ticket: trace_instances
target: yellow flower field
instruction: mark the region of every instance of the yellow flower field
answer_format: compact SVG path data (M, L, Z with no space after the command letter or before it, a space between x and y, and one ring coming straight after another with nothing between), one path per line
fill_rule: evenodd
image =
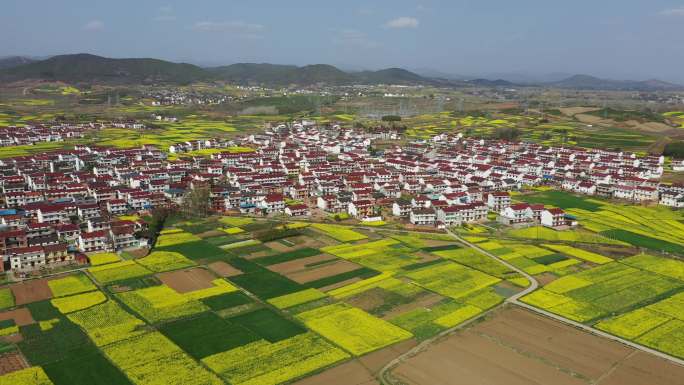
M163 247L192 242L201 240L202 239L190 233L183 231L177 231L170 233L163 233L157 238L156 247Z
M94 254L89 256L90 262L92 266L97 266L111 263L120 262L121 258L117 254L113 253L100 253Z
M549 308L563 304L567 302L571 301L571 298L561 295L553 293L544 289L539 289L526 296L521 299L523 303L524 302L533 306L538 307L544 309Z
M305 290L294 293L273 298L268 300L269 303L276 307L280 309L284 309L320 299L325 298L326 294L316 289L311 288Z
M594 253L590 252L580 249L569 246L562 245L544 244L543 246L572 257L578 258L583 260L597 264L604 264L608 263L613 262L613 259Z
M272 385L284 383L309 373L337 363L350 357L347 353L337 348L315 334L310 332L302 334L274 343L261 340L224 352L204 358L202 362L214 371L218 373L232 384L243 385Z
M97 305L107 300L106 296L101 291L95 291L93 292L85 293L67 297L51 299L52 305L56 307L61 313L65 314L84 309Z
M96 290L96 286L92 283L88 277L80 273L75 275L71 275L66 277L48 281L48 285L55 297L61 297Z
M501 281L500 279L462 265L450 262L446 262L437 265L433 265L410 272L405 276L420 286L445 296L458 299L497 283Z
M636 339L637 342L653 348L684 359L684 321L676 319L667 322L659 326Z
M14 297L10 289L8 288L2 288L4 289L0 289L0 309L3 309L13 307L15 304Z
M596 326L597 328L618 336L632 340L639 337L645 333L671 320L670 317L642 308L626 314L610 319L599 322Z
M137 385L222 385L223 383L216 375L201 366L176 345L159 332L151 332L103 347L106 356L117 366Z
M458 325L465 321L474 317L483 312L483 310L478 307L470 305L466 305L455 311L444 316L440 317L433 321L435 323L441 326L446 328L450 328Z
M362 355L389 345L411 338L412 334L407 331L369 314L360 309L341 304L335 304L308 311L297 315L309 328L325 337L355 355Z
M152 323L186 316L202 312L209 309L200 302L177 292L165 285L160 285L116 294L117 297L146 320Z
M94 276L96 280L102 284L107 284L115 281L139 277L152 274L152 272L134 261L123 261L121 262L113 263L105 265L93 267L89 269L90 273Z
M197 290L182 294L186 299L190 301L195 300L199 300L219 295L234 292L239 289L227 281L223 279L217 279L212 281L213 287Z
M0 385L53 385L53 382L48 377L42 368L37 366L24 369L0 376Z
M141 327L144 326L144 322L125 311L115 301L108 301L104 303L84 310L68 314L67 317L73 322L82 327L97 346L103 346L135 336L145 332Z
M229 226L233 226L238 227L242 226L247 225L254 222L255 221L251 218L245 217L234 217L224 216L219 219L219 222Z
M161 272L180 269L197 265L197 264L180 253L165 251L154 251L145 257L140 259L137 259L136 262L153 272Z
M244 231L244 230L238 227L231 227L222 229L220 230L226 233L230 235L243 233Z
M327 235L341 242L348 242L360 240L368 238L363 234L359 233L345 226L328 224L315 223L310 226L323 232Z

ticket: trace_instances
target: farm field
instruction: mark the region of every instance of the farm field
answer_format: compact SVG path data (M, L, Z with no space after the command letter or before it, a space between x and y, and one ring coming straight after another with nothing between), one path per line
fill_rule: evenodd
M638 255L561 277L547 284L542 288L522 298L524 302L576 321L586 323L608 332L678 357L684 357L684 352L681 348L683 303L684 282L682 272L684 268L684 262L648 255Z
M31 368L42 368L52 384L85 384L89 378L101 378L102 383L274 384L325 379L328 372L348 370L363 378L376 376L377 370L358 369L372 362L386 362L404 346L411 346L489 312L528 284L526 278L444 234L408 232L370 231L345 225L273 226L258 220L233 217L213 217L208 219L175 222L162 231L161 241L147 256L125 260L105 254L84 271L0 288L0 339L8 341L10 351L23 355ZM488 229L463 229L470 241L540 279L544 287L522 298L527 303L676 356L681 356L682 296L684 292L684 262L652 254L605 255L594 246L627 251L627 244L582 230L582 242L550 235L535 242L523 236L491 238ZM464 346L496 356L501 354L475 336L469 336ZM598 370L587 363L574 370L590 379ZM134 365L126 355L141 350L142 363ZM555 380L557 375L542 366L539 378ZM76 374L77 362L87 358L92 364ZM154 375L170 359L173 363L161 378ZM464 348L455 353L469 364L473 363ZM410 383L416 373L395 371ZM558 383L578 383L562 377ZM270 238L261 241L266 228Z
M460 331L442 340L391 370L390 376L408 385L429 385L433 384L462 385L475 383L485 385L514 384L518 385L543 384L576 385L594 383L617 385L637 385L648 384L673 385L681 383L684 368L659 358L578 330L520 308L511 307L497 312L485 321Z
M470 250L443 234L393 233L393 237L338 224L322 226L267 226L259 221L233 217L213 218L177 222L164 229L156 246L147 256L123 260L111 253L93 257L84 272L0 287L0 339L5 340L9 350L25 357L31 370L43 370L47 379L55 385L87 384L91 379L104 384L276 384L299 380L333 366L360 364L374 368L363 375L375 375L383 363L421 341L483 314L520 289L506 282L520 276L465 251ZM257 241L267 227L273 240ZM79 371L81 360L89 362Z
M674 211L662 206L648 207L614 203L597 198L575 196L566 192L554 191L543 191L530 194L517 195L515 199L531 203L538 203L559 207L577 218L581 225L583 232L577 232L579 239L557 239L562 240L592 243L619 244L626 244L659 252L665 252L673 254L684 255L684 217L681 211ZM530 239L551 240L548 232L526 229L510 231L511 235ZM593 234L594 238L588 235Z

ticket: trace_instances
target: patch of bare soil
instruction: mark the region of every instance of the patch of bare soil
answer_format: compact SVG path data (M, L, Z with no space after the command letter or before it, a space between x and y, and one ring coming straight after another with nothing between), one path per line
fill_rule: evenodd
M591 383L641 385L670 385L681 384L684 368L610 340L598 337L520 308L509 308L498 313L492 318L440 341L421 353L409 359L393 370L392 374L404 383L414 385L472 385L537 385L541 384L576 385Z
M247 259L247 260L251 260L264 257L273 255L274 254L272 250L261 250L263 251L258 251L245 255L241 255L241 257Z
M193 268L193 269L168 272L156 274L160 281L180 294L213 287L212 281L217 278L209 271L202 268Z
M291 237L287 238L287 241L294 243L298 248L302 248L306 247L319 249L319 248L335 244L337 243L333 240L329 239L325 237L313 237L309 235L301 235L299 236ZM314 234L318 235L318 233L312 229L306 228L305 231L309 234Z
M293 244L293 246L288 246L280 242L276 241L270 241L272 242L267 242L263 244L275 251L280 252L288 252L300 247L299 245Z
M14 351L16 352L11 352L0 354L0 375L3 375L20 370L28 367L28 364L20 352Z
M657 133L661 133L673 130L673 127L663 123L657 122L647 122L643 123L635 120L631 120L624 122L625 126L641 131Z
M358 282L362 280L362 279L358 277L355 277L350 279L339 282L326 286L319 288L319 290L325 292L329 291L349 285Z
M6 320L13 319L17 326L24 326L29 325L35 323L35 322L30 312L27 308L22 308L0 313L0 320L2 321Z
M382 318L387 320L400 315L419 308L429 308L443 300L445 297L435 293L430 293L430 294L423 296L419 298L415 301L407 304L403 304L396 307L384 314Z
M310 377L294 383L296 385L377 385L381 384L375 378L379 371L389 362L414 347L418 343L413 339L411 339L377 351L335 367Z
M140 248L136 249L126 250L126 252L130 254L135 258L142 258L148 255L149 253L149 249L147 248Z
M425 246L426 247L437 247L453 245L458 244L455 242L438 240L430 239L423 239L425 240L421 240Z
M346 303L352 306L357 307L365 311L369 311L378 307L384 304L387 293L384 289L380 288L372 288L352 297L345 300Z
M563 114L569 116L573 116L579 114L585 114L585 113L598 110L598 108L590 107L569 107L565 108L559 108L559 111Z
M311 269L310 269L289 274L286 274L287 277L301 284L344 273L355 270L360 268L360 266L354 263L344 260L340 260L335 262Z
M37 279L35 280L31 280L11 285L10 288L14 296L16 305L23 305L29 303L50 299L54 296L53 295L47 283L48 279Z
M203 239L208 238L222 236L226 235L226 233L222 231L218 230L210 230L202 233L196 234L199 237Z
M592 124L596 125L600 124L609 125L615 123L611 120L607 119L605 120L601 117L585 114L578 114L574 116L578 121L579 121L586 124Z
M208 265L208 268L212 270L215 273L222 277L231 277L239 275L243 273L243 272L227 263L222 261L217 261L219 262L214 262Z
M424 263L434 261L440 259L440 257L434 254L426 252L419 252L414 255L421 257L421 260L417 263Z
M315 375L294 383L294 385L381 385L374 377L359 361L354 360L335 367Z
M632 385L655 384L663 385L676 384L681 384L684 373L684 369L670 362L644 352L636 351L622 362L617 369L607 374L600 383L602 385Z
M416 346L418 344L417 340L412 338L402 342L385 348L371 353L359 358L361 362L373 375L377 375L382 368L388 363L397 357L405 353Z
M535 276L535 277L539 282L541 286L545 286L559 278L555 275L547 272L548 273L543 273Z
M308 265L321 263L325 261L333 261L338 259L336 257L328 254L321 254L315 256L307 257L268 266L269 270L282 274L289 274L304 270L306 270Z

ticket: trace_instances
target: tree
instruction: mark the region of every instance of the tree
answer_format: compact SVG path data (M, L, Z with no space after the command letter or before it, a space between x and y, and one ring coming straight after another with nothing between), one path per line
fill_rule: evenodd
M506 128L508 127L501 127L496 130L495 135L496 138L501 140L505 140L512 141L517 140L520 135L521 135L521 131L518 128L514 127Z
M151 218L148 223L147 228L136 235L150 239L150 244L154 244L158 235L162 230L167 219L172 212L172 210L168 208L164 207L157 207L152 210L151 214Z
M666 144L662 155L669 156L680 159L684 157L684 141L677 141Z
M188 193L184 198L183 209L187 217L197 216L204 217L208 215L210 194L209 187L205 186L201 186L195 188Z
M384 122L398 122L402 120L403 119L399 116L395 115L384 115L386 116L382 116L381 120Z

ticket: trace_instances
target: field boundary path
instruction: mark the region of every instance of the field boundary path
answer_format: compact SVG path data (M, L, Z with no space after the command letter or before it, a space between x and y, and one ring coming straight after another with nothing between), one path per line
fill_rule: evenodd
M558 315L535 307L519 301L519 299L539 288L539 283L534 277L513 265L491 253L467 241L447 228L446 232L455 239L469 247L478 251L502 264L524 276L530 282L529 286L520 292L508 298L500 305L494 308L452 328L448 329L433 337L424 341L409 351L391 361L380 370L378 377L383 385L391 385L400 384L390 374L391 370L407 359L417 354L426 349L431 345L454 331L465 327L480 319L498 309L506 304L512 304L526 309L535 313L555 320L601 337L616 341L640 351L646 352L679 365L684 366L684 360L613 335L575 321L562 317Z

